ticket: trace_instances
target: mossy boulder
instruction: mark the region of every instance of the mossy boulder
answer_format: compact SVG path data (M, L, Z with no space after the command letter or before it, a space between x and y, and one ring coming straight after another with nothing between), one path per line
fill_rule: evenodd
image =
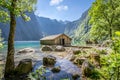
M55 66L57 67L52 68L52 70L50 70L54 73L56 73L60 72L61 68L60 66Z
M53 51L52 47L48 46L43 46L41 50L44 51Z
M48 56L43 58L43 65L46 66L54 66L56 62L56 57L49 55Z
M92 75L94 68L94 67L90 62L86 60L86 61L83 62L82 66L81 70L82 68L82 76L89 77Z
M59 51L60 52L65 51L65 48L62 46L56 46L55 49L55 51Z
M15 71L17 74L21 74L20 75L29 73L32 69L32 60L30 59L23 59L23 61L22 59L16 68L15 67Z

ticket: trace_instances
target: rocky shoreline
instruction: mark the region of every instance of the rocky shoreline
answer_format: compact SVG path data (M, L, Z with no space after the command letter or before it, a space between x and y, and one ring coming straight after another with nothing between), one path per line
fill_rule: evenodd
M69 78L71 80L74 78L76 79L74 80L79 80L80 77L83 77L83 74L86 75L86 71L84 70L88 69L87 75L90 75L92 70L93 70L95 66L96 67L100 67L99 58L101 57L97 54L95 54L90 51L93 49L87 49L71 47L65 47L65 50L63 51L61 51L57 49L59 51L41 51L42 49L25 48L20 50L16 52L15 57L15 65L17 66L21 60L27 59L31 59L32 63L33 70L32 68L32 70L33 72L38 69L41 65L45 65L47 68L48 73L46 75L47 80L50 80L51 78L55 80L60 80L61 78L65 79L63 78ZM5 62L5 56L1 55L0 56L0 65L4 66ZM92 65L89 61L89 58L90 60L92 57L93 62ZM48 63L53 64L52 68L51 66L50 68ZM55 60L54 65L51 61L50 63L51 59L53 62L55 58L56 62ZM49 62L44 62L47 60ZM95 52L94 49L93 52ZM92 66L94 65L94 67ZM52 57L49 57L50 56Z

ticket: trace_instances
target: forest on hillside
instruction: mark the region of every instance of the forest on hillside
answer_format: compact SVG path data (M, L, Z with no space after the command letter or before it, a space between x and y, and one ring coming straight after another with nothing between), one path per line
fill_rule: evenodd
M25 21L29 21L33 18L31 18L26 14L34 12L35 10L35 6L37 2L37 0L0 0L0 23L2 23L7 24L9 32L8 35L7 47L6 51L7 53L4 57L2 53L0 56L0 79L3 80L120 80L120 0L96 0L93 2L91 7L82 15L80 19L73 22L61 22L54 20L44 19L51 21L51 23L56 25L60 25L61 32L63 32L68 35L72 38L72 44L71 46L59 45L52 45L54 46L49 45L41 46L41 49L35 50L37 49L27 48L23 49L16 52L15 45L15 34L17 22L16 18L20 17ZM1 50L6 46L4 43L4 39L1 35L4 34L1 29L0 31L0 50ZM43 37L42 32L36 29L34 30L40 32L39 35L36 33L40 38ZM34 38L38 39L38 36ZM53 33L48 31L48 33ZM54 23L59 23L57 24Z

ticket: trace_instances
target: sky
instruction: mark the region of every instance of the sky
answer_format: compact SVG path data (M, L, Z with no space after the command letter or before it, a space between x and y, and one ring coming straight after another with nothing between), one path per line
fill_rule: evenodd
M85 11L90 8L90 7L94 1L95 0L38 0L36 7L36 9L35 14L41 17L45 17L53 19L61 20L65 21L65 20L69 21L73 21L79 19L84 11Z

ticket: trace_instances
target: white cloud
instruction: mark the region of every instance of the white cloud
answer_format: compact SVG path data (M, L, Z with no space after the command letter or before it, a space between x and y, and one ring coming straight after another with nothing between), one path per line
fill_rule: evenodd
M64 9L64 11L68 10L68 6L64 5L62 5L55 8L59 11L63 11Z
M62 2L64 1L62 0L51 0L50 3L51 6L58 5Z

